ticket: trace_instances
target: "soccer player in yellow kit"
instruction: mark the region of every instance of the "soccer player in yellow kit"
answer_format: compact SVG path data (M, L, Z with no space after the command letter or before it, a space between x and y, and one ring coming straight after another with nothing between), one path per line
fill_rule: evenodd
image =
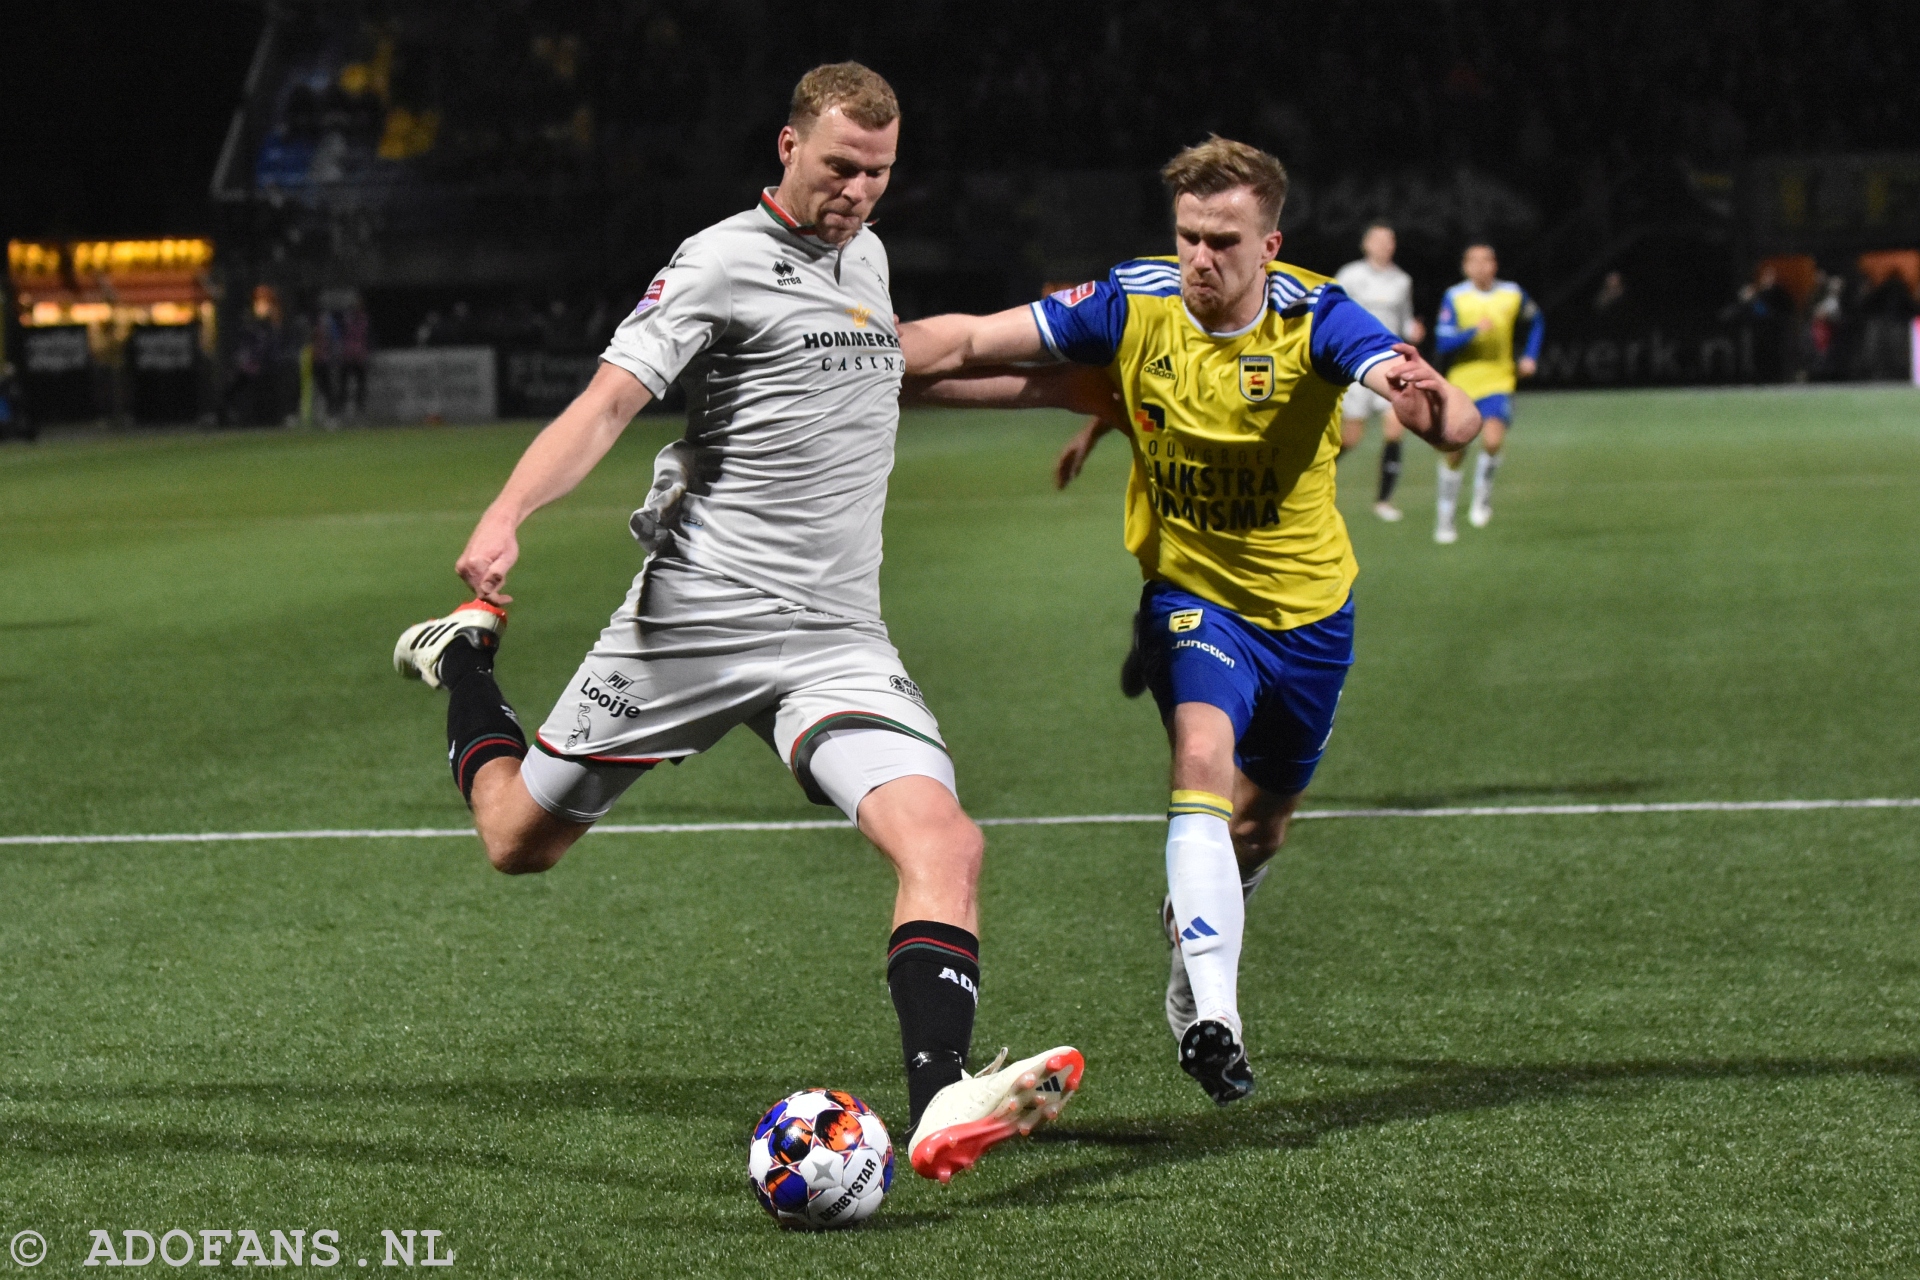
M1246 897L1258 883L1323 752L1352 653L1354 555L1334 499L1343 391L1356 380L1386 399L1406 427L1440 449L1463 448L1479 430L1471 402L1328 278L1274 261L1287 179L1279 160L1250 146L1215 137L1176 156L1161 173L1173 197L1177 257L1133 259L1099 280L993 316L938 316L901 327L909 376L936 377L929 398L980 403L1086 405L1118 399L1134 448L1124 536L1146 579L1129 668L1154 695L1170 735L1173 757L1166 858L1169 892L1161 914L1173 948L1167 1007L1182 1066L1222 1106L1253 1091L1236 1002ZM1089 366L1080 379L1014 371L968 383L952 376L972 368L1051 360Z
M1492 485L1507 428L1512 421L1512 395L1519 379L1534 375L1545 327L1539 308L1519 285L1497 278L1498 262L1492 246L1477 242L1466 249L1462 265L1465 280L1446 291L1436 320L1436 353L1447 359L1447 379L1472 397L1484 423L1469 520L1476 529L1490 523ZM1438 475L1435 541L1445 545L1457 541L1455 515L1465 449L1443 456ZM1514 344L1524 331L1524 350L1516 361Z

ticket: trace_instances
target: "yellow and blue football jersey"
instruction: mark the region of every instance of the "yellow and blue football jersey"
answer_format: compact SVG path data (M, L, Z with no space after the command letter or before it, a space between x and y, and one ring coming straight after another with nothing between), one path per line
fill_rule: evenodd
M1435 333L1437 354L1450 358L1446 378L1477 401L1494 395L1509 395L1516 389L1515 340L1522 327L1526 330L1524 355L1537 360L1545 329L1539 308L1519 285L1497 279L1489 290L1481 291L1467 280L1453 286L1445 293L1438 315Z
M1141 258L1121 264L1106 279L1049 295L1031 308L1044 342L1059 359L1106 368L1133 424L1133 463L1126 504L1125 540L1148 581L1163 581L1218 604L1269 630L1289 630L1316 622L1343 608L1358 571L1348 534L1335 503L1335 462L1339 453L1340 404L1345 388L1379 362L1392 358L1396 337L1326 277L1277 263L1268 264L1266 305L1250 327L1231 333L1208 333L1192 316L1182 301L1177 258Z

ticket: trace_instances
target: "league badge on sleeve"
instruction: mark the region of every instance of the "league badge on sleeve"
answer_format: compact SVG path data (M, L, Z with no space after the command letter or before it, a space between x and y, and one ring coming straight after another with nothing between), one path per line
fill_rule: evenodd
M633 314L637 316L645 313L660 303L664 292L665 283L664 274L651 282L641 300L637 305Z
M1273 394L1275 365L1272 355L1241 355L1239 359L1239 383L1242 394L1249 402L1258 403L1268 401Z
M1059 290L1049 295L1052 300L1067 308L1072 308L1093 295L1097 286L1097 282L1086 282L1070 288Z

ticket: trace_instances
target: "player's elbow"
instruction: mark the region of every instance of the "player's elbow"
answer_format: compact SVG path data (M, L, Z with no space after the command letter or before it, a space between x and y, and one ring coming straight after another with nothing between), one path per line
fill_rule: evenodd
M1443 435L1446 448L1462 447L1470 443L1480 434L1483 423L1481 415L1470 399L1461 394L1450 408Z

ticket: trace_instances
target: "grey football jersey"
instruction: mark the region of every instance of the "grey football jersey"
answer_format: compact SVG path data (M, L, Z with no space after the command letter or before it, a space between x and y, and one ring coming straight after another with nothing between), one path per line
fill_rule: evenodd
M883 511L898 424L898 399L904 366L891 307L888 259L877 235L865 228L840 250L823 244L784 215L768 193L755 209L727 219L685 240L613 337L602 359L632 373L658 397L678 378L688 394L687 442L693 455L687 492L670 521L672 543L663 553L826 614L878 620Z
M1409 275L1395 265L1378 270L1365 260L1361 259L1350 262L1341 268L1334 279L1342 289L1395 335L1403 339L1408 336L1413 318L1412 283Z

